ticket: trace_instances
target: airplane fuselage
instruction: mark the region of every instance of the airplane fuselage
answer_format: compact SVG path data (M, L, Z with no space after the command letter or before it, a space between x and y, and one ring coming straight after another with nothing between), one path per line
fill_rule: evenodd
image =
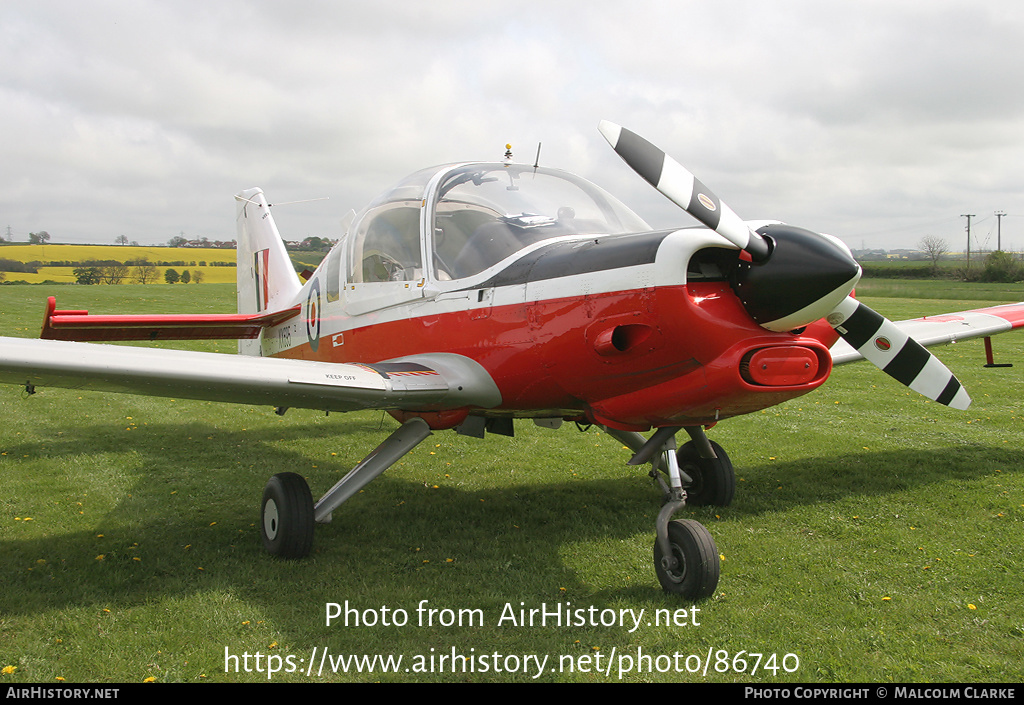
M832 367L828 348L837 336L828 325L813 325L800 334L771 332L754 323L727 279L723 263L738 254L709 230L687 230L601 236L567 236L532 246L469 281L427 280L407 289L419 295L365 312L359 284L345 283L336 301L325 301L327 266L320 267L303 289L301 316L264 332L260 354L334 362L388 361L428 351L453 353L475 360L487 370L501 392L500 408L465 410L486 415L574 418L626 430L645 430L653 426L710 424L717 420L766 408L815 389L825 381ZM466 414L426 416L435 428L456 425ZM357 311L349 310L350 293ZM396 289L408 283L389 282Z

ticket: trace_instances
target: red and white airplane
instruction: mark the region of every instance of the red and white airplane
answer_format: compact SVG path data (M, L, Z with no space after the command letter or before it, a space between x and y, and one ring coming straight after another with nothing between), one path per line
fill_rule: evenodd
M865 358L903 383L938 402L963 409L971 400L948 369L915 340L928 345L1003 332L1024 325L1024 303L894 324L849 296L862 273L847 247L835 238L775 222L744 222L709 189L663 152L627 129L602 121L600 131L633 169L705 226L656 232L608 193L577 176L551 169L505 162L452 164L418 171L388 190L347 223L347 233L304 284L294 271L261 189L238 194L238 314L225 315L97 315L48 307L41 340L0 338L0 380L27 388L51 386L334 411L385 409L402 425L315 504L304 478L290 472L273 476L264 490L260 521L265 548L286 559L305 556L311 548L315 523L327 523L340 505L432 433L445 428L481 438L487 432L510 435L517 417L554 427L566 420L599 425L634 450L630 465L650 463L667 499L656 521L655 570L664 589L695 600L711 596L719 579L719 554L708 531L698 522L670 520L683 504L727 505L735 492L735 476L724 450L705 436L705 429L727 418L764 409L814 390L826 381L834 364ZM239 338L239 355L90 344L76 341L195 339ZM682 429L691 439L678 449L674 438Z

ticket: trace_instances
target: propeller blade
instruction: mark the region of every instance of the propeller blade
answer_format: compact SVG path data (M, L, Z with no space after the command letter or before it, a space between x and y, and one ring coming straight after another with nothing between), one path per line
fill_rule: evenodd
M659 148L631 131L608 121L600 121L599 130L620 157L635 171L664 195L681 207L703 224L749 254L755 262L766 260L771 250L769 242L746 225L732 210L690 172Z
M959 381L942 362L890 321L852 297L848 297L826 318L827 322L855 349L865 358L887 374L906 386L939 403L961 410L967 409L972 401Z

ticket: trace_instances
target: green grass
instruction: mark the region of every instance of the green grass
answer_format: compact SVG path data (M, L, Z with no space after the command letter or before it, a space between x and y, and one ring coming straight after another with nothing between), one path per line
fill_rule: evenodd
M614 656L664 656L653 671L626 674L625 681L852 682L1013 682L1024 677L1024 600L1021 596L1024 422L1024 338L1011 334L995 339L996 357L1017 367L986 370L980 340L936 349L975 398L969 412L951 411L909 392L865 363L838 368L822 390L759 414L723 422L709 433L729 452L738 472L737 500L727 509L693 508L680 513L708 525L724 558L718 593L693 613L700 625L648 626L653 610L689 610L692 605L661 593L650 561L659 496L619 444L594 430L544 430L519 421L515 438L472 439L439 432L318 526L312 557L299 562L278 562L263 552L255 524L262 485L276 471L300 472L318 497L382 439L395 422L378 412L327 416L297 409L279 418L270 409L47 389L27 398L18 387L0 387L0 478L0 669L0 683L36 682L267 681L266 673L225 671L225 654L292 657L303 672L275 674L275 681L531 681L527 673L404 672L416 659L451 655L549 656L547 669L574 661L575 672L544 672L539 681L610 682L619 678L594 671ZM178 286L60 288L58 306L103 312L232 311L235 297L229 285ZM497 623L507 603L516 609L570 603L573 608L646 610L636 631L617 626L531 627ZM37 336L47 289L0 286L0 334ZM333 654L401 654L400 673L304 675L314 648ZM895 320L1019 299L1016 295L965 304L958 291L947 299L868 298L866 302ZM411 620L404 626L325 625L325 605L347 601L366 617L404 608ZM480 610L484 624L418 626L416 608L424 600L434 609ZM708 673L658 673L666 655L708 655L713 657ZM751 673L754 652L798 657L799 670ZM748 673L733 674L715 654L746 658ZM231 351L232 342L196 342L200 349Z
M1003 303L1024 301L1024 282L1013 284L969 282L940 280L862 279L857 288L857 297L877 297L923 299L943 299L969 303L953 304L961 309L978 307L974 302L993 301Z

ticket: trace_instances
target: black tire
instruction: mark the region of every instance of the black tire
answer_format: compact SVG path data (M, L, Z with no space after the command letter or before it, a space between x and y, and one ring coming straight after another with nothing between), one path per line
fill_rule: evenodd
M734 498L736 486L735 473L731 462L724 450L715 441L709 441L718 458L711 459L702 458L693 442L689 441L677 450L677 458L681 470L694 480L685 488L687 493L687 504L694 506L728 506Z
M303 558L309 554L312 546L314 527L314 516L312 496L304 477L294 473L280 473L270 478L264 489L261 506L260 527L264 548L270 553L281 558L290 559Z
M662 588L666 592L679 595L690 601L699 601L712 596L717 586L720 575L720 558L714 541L707 529L700 523L692 520L675 520L668 523L668 536L673 554L679 563L676 569L669 571L662 564L663 554L656 540L654 548L654 557L656 573Z

